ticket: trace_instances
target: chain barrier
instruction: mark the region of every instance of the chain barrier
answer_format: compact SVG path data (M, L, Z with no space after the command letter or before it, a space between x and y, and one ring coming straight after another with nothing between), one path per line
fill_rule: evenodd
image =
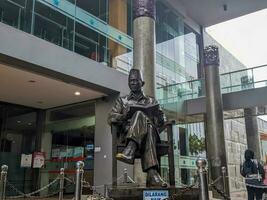
M182 199L180 200L184 199L183 195L188 192L194 190L192 189L197 188L199 187L199 183L196 183L191 185L180 184L185 187L181 188L180 189L178 194L174 194L168 197L170 198L166 199L167 200L178 200Z
M18 194L20 195L17 196L11 196L6 198L9 199L26 198L24 197L29 198L33 197L31 196L38 193L48 188L52 185L56 183L59 179L59 177L56 178L56 179L51 182L47 185L37 190L30 193L24 193L16 188L15 186L7 181L7 186L11 188L10 189L17 193Z
M231 200L229 196L223 192L223 191L216 187L216 185L211 184L211 187L222 197L226 200Z
M215 184L224 177L221 176L217 178L208 185L215 190L218 194L226 200L231 200L229 196L223 191L218 188Z
M41 196L26 196L26 194L24 194L23 198L21 194L21 196L13 196L6 198L9 199L14 199L21 198L30 200L38 198L39 199L43 199L51 197L57 195L60 191L60 189L58 190L57 191L50 194L45 195ZM71 184L67 185L63 188L64 190L68 188L68 187L73 185L74 184ZM14 187L13 184L12 186Z

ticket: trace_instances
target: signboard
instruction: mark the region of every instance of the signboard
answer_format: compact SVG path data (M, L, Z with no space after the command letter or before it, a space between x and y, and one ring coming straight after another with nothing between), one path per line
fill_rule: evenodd
M74 148L73 157L77 158L75 157L83 157L84 153L84 148L82 147L76 147Z
M168 190L146 190L144 191L143 192L143 200L165 200L169 198L169 194Z
M58 158L60 155L60 149L58 148L54 148L56 149L52 149L52 153L51 157L54 158Z
M34 152L33 157L33 168L42 168L44 166L45 160L45 153L43 152Z
M180 156L179 159L179 168L190 169L197 169L196 163L197 157L184 156Z
M21 167L29 167L30 168L32 164L32 154L27 154L29 155L25 154L22 154L21 157Z

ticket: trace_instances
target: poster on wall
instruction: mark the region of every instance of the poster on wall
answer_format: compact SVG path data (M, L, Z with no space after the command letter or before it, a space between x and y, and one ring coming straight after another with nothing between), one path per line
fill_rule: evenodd
M44 166L45 160L45 153L43 152L34 152L33 157L33 168L42 168Z
M21 154L21 167L26 167L30 168L32 164L32 154Z

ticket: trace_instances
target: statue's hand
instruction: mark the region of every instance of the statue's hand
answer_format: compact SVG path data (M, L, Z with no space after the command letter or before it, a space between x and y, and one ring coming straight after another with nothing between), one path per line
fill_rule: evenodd
M127 104L123 109L122 112L122 119L125 120L129 119L130 118L129 114L130 108Z

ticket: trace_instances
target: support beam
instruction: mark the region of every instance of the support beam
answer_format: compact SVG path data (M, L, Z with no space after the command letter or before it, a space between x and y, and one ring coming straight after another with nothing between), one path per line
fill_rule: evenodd
M218 47L214 46L209 46L204 49L205 78L206 92L206 109L207 125L206 136L207 154L209 166L210 173L210 177L213 181L222 176L221 171L222 167L227 167L224 132L223 117L222 97L220 87L219 64L219 58ZM222 179L220 179L215 186L221 190L223 190L224 186ZM229 186L227 182L225 192L229 195ZM212 191L215 197L221 197L216 191Z

